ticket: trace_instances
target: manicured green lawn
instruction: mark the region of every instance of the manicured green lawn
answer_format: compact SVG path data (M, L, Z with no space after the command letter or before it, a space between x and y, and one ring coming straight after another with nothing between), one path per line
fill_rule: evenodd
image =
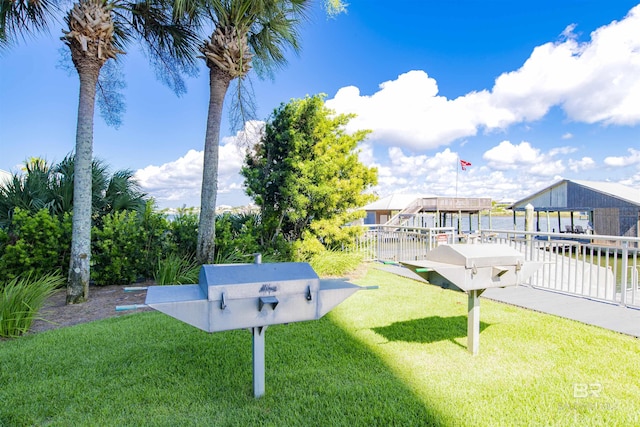
M321 320L269 327L266 333L266 396L254 400L251 375L251 336L246 330L208 334L159 313L140 313L0 342L0 425L118 425L325 426L416 425L469 426L590 425L627 426L640 424L640 340L594 327L485 300L482 301L482 326L480 355L473 357L466 350L466 295L448 291L371 269L360 285L378 285L380 289L356 293Z

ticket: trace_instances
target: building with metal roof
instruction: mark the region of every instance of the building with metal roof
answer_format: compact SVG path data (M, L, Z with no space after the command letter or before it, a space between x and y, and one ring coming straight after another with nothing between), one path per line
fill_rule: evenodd
M561 231L576 231L573 226L573 216L577 213L588 215L590 225L594 234L630 237L640 237L640 189L612 182L601 182L564 179L532 195L514 203L510 208L514 211L524 211L527 205L531 204L539 218L540 212L551 213L556 213L559 219L562 213L569 213L572 219L570 229Z

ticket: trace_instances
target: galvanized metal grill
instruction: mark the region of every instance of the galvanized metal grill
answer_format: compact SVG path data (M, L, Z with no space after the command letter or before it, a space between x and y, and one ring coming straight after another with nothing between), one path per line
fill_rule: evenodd
M204 265L200 271L199 284L170 286L151 286L147 288L146 305L207 332L215 332L236 329L250 328L253 338L253 380L255 398L265 393L264 371L265 351L265 329L271 325L318 319L358 290L366 289L342 280L321 280L308 263L260 263L248 264Z
M468 319L467 348L473 354L477 354L479 349L480 304L479 297L485 289L490 288L513 286L521 283L543 265L539 262L525 261L524 255L520 252L507 245L497 244L454 244L450 245L441 245L426 254L425 260L415 261L401 261L402 264L426 279L429 283L450 289L466 292L468 296Z

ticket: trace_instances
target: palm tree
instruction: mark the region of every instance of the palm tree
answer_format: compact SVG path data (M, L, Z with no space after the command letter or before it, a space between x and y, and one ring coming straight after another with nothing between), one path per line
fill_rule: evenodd
M70 49L72 62L78 73L80 84L74 166L73 215L73 226L70 271L67 289L67 303L80 303L88 298L92 196L93 124L96 90L101 69L107 61L123 53L124 46L135 39L142 41L152 61L164 76L168 75L179 85L179 72L193 65L195 37L185 24L194 16L187 8L175 14L171 0L78 0L64 18L68 27L62 39ZM15 36L44 29L49 17L55 13L56 0L0 0L0 48L8 45Z
M53 19L57 10L57 0L41 0L37 1L27 0L0 0L0 48L8 46L14 42L14 38L39 32L47 29L49 21Z
M204 13L214 28L213 33L199 47L209 71L209 87L210 93L204 150L203 175L201 194L201 207L198 231L197 258L201 263L212 263L215 259L215 210L217 194L217 185L220 127L224 99L230 84L235 78L239 81L237 100L242 111L243 96L241 83L254 64L263 72L268 72L286 63L285 50L291 47L296 53L299 49L297 27L305 18L305 13L313 0L211 0L204 3ZM325 9L330 16L338 14L346 10L342 0L324 0Z
M80 84L74 167L74 191L71 260L67 292L67 304L84 302L88 297L88 287L90 275L90 265L92 197L93 122L96 92L100 71L105 62L125 52L121 48L133 39L142 39L152 57L160 60L161 65L173 70L176 65L171 59L178 59L177 66L190 64L193 57L192 49L194 38L188 30L175 20L169 3L165 0L139 1L115 0L79 0L64 18L68 27L62 39L70 49L72 61L78 73Z
M25 162L22 173L15 173L5 185L0 187L0 227L5 227L9 225L16 207L29 212L34 215L41 209L46 208L50 214L62 218L73 210L74 156L68 155L60 163L51 165L42 159L32 158ZM131 170L119 170L111 174L108 167L101 160L96 159L92 160L92 219L96 226L106 214L124 210L143 211L147 200L147 195L142 192Z
M51 168L43 159L37 158L32 158L24 162L23 174L14 173L4 186L0 186L0 227L7 227L11 222L16 207L34 214L41 209L45 208L49 209L52 205L53 193L51 186L51 176L52 172Z
M213 34L199 47L209 71L209 87L210 93L205 140L201 197L201 206L198 233L197 258L201 263L213 263L215 258L214 254L215 236L215 208L216 204L220 127L225 96L232 80L244 78L251 69L253 61L257 61L265 70L285 62L284 49L288 47L299 50L296 28L311 0L218 0L210 3L206 12L214 27Z

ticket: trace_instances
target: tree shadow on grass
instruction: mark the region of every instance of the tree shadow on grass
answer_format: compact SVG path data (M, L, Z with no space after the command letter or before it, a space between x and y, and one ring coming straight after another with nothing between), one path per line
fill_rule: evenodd
M457 338L463 338L467 336L467 316L443 317L437 316L427 317L428 318L415 319L393 323L387 326L372 328L373 331L390 341L398 341L416 343L431 343L448 340L461 347L465 347L456 341ZM490 324L480 321L480 333L491 325Z

